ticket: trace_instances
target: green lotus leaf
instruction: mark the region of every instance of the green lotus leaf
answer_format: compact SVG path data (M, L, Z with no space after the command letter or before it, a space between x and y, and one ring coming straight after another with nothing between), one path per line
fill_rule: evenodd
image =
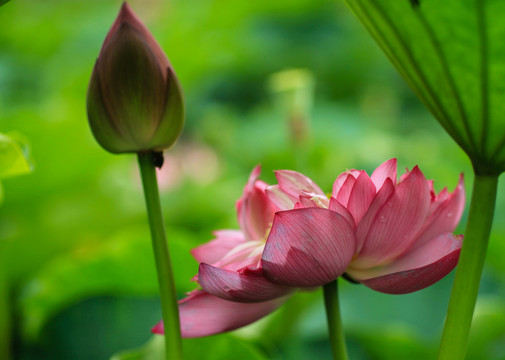
M505 81L505 25L501 17L505 10L505 2L498 0L479 1L459 0L438 1L434 0L345 0L351 9L368 30L403 77L432 114L469 156L477 172L481 174L498 174L505 170Z

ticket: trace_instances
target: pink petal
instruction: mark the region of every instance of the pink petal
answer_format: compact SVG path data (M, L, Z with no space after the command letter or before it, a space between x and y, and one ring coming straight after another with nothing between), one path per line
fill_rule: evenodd
M408 252L388 265L369 270L357 271L352 271L352 266L348 268L347 273L360 282L373 289L381 292L393 294L400 294L413 292L424 288L431 285L446 276L457 264L462 243L462 236L455 236L449 233L445 233L435 238L414 250Z
M275 206L281 210L286 210L293 209L294 205L297 201L298 197L293 196L289 195L280 189L279 185L271 185L265 190L266 194L269 199Z
M289 297L278 298L273 300L251 304L227 301L206 293L201 290L192 292L187 298L179 301L179 312L182 337L189 338L208 336L236 329L249 324L267 315L275 310L286 301ZM151 331L158 334L164 334L163 322L159 322Z
M301 209L306 208L306 206L299 202L297 202L294 207L294 209Z
M457 186L453 193L446 195L447 191L442 191L438 198L437 206L432 212L426 223L424 228L413 246L419 246L427 242L443 233L453 232L459 222L463 212L465 203L465 195L463 175L461 175Z
M391 197L394 192L394 186L391 179L387 178L384 183L381 189L377 193L374 199L371 203L367 211L358 224L356 230L357 252L358 254L360 252L364 244L364 242L372 224L378 213L382 208L386 202Z
M261 269L254 269L244 268L240 271L230 271L222 269L203 263L200 266L198 275L199 283L204 291L210 294L226 300L242 302L259 302L273 299L287 294L293 291L293 288L275 284L267 280L264 276Z
M260 165L256 165L258 166L254 167L248 179L248 181L244 189L244 194L249 192L253 189L256 182L261 172L261 167Z
M352 215L356 224L358 224L361 219L368 209L370 205L376 194L376 189L373 183L370 178L366 172L362 172L356 180L349 197L347 208Z
M262 265L265 275L274 282L295 287L310 287L322 285L335 279L343 273L355 252L355 243L353 226L347 222L345 218L330 210L319 208L306 208L279 212L275 215L273 225L266 243L262 258Z
M351 169L339 175L335 181L332 188L332 197L333 197L337 198L341 188L346 181L347 181L348 177L356 178L360 175L361 171L359 170Z
M368 268L380 265L396 257L408 249L416 239L417 235L424 225L428 214L431 198L428 184L421 171L416 166L405 180L397 186L394 193L381 208L373 220L361 250L353 264L358 268Z
M336 212L336 213L345 218L345 219L349 224L353 224L354 223L354 219L350 212L341 204L333 197L331 197L329 203L329 210Z
M343 206L347 207L349 199L351 193L357 178L360 175L356 176L356 177L348 173L345 173L345 179L342 184L338 190L339 191L335 191L335 186L333 191L332 192L332 197L335 197ZM337 182L339 180L340 176L337 178Z
M220 230L213 233L217 237L213 240L197 247L191 250L191 253L198 262L215 263L225 256L230 250L245 242L244 234L238 230Z
M232 271L237 271L247 266L258 267L260 261L262 252L264 245L263 241L247 241L235 247L222 258L218 261L210 265Z
M316 183L306 176L300 173L294 171L286 170L279 170L274 172L280 188L280 189L285 192L289 195L296 198L301 194L305 194L326 195L319 187Z
M273 219L274 212L277 210L270 201L265 193L266 186L262 183L257 181L252 188L248 189L237 203L238 222L241 228L244 232L247 240L257 240L264 239Z
M371 176L371 179L375 186L378 191L382 187L384 183L387 178L391 179L392 183L396 185L397 171L397 159L393 158L385 162L375 169Z

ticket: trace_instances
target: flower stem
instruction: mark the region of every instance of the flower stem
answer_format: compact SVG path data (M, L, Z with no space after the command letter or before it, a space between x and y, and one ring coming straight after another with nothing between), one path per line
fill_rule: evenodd
M338 278L336 280L327 284L323 288L325 305L329 332L329 336L333 357L334 360L347 360L348 358L343 329L342 328L340 310L338 292Z
M480 280L484 263L495 207L498 176L482 176L476 174L473 187L473 191L466 231L457 268L444 330L437 360L464 360L467 349L467 345L474 309L478 293Z
M158 277L160 293L165 336L166 354L166 359L173 360L179 360L183 358L178 308L172 269L166 237L162 213L160 203L159 193L155 169L155 165L153 161L153 152L138 153L138 160L144 191L148 217Z

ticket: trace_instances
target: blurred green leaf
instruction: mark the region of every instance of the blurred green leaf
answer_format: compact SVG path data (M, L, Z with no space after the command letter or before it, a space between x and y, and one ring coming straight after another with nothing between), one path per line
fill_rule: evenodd
M0 178L4 178L22 174L32 171L32 166L28 144L24 138L20 135L15 133L9 134L0 134Z
M0 0L0 6L1 6L8 2L9 1L11 0Z
M97 243L88 243L56 258L41 269L25 286L20 302L21 309L24 321L22 325L25 333L30 338L36 338L44 325L49 319L63 309L85 297L104 295L152 295L158 293L157 277L155 269L150 239L147 228L129 228L122 231L110 239ZM196 272L197 263L191 260L189 249L195 245L187 234L169 229L171 240L170 247L174 261L174 271L176 275L176 286L179 292L187 292L196 286L189 280Z
M411 327L398 324L391 324L381 328L380 331L363 330L353 334L362 344L371 358L378 360L402 359L417 360L422 360L434 358L436 348L427 343L422 341L420 336L413 331Z
M154 335L146 344L139 348L132 350L126 350L112 356L110 360L164 360L164 339L162 336L158 336Z
M184 359L191 360L203 359L208 360L233 360L237 359L246 360L267 360L267 357L262 352L249 342L237 338L228 334L223 334L218 336L190 339L183 339ZM143 346L135 350L125 351L112 356L110 360L164 360L164 340L162 336L155 335Z
M468 360L497 359L505 359L505 305L502 299L498 297L484 295L479 298L473 319L467 358Z
M498 173L505 170L505 122L503 118L503 100L505 96L505 87L502 80L505 76L505 27L501 18L505 8L505 2L499 0L481 1L470 1L450 0L441 2L434 0L346 0L352 10L367 28L400 73L440 123L471 158L478 171L486 173Z

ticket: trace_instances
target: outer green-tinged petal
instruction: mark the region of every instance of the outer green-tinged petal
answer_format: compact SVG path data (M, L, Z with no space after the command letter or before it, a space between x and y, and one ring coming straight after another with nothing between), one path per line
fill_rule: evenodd
M160 120L158 123L159 124L150 143L153 148L157 150L160 150L168 148L173 145L183 130L185 114L185 108L184 104L183 91L179 81L171 65L169 65L166 72L168 75L166 85L165 94L164 111Z
M274 282L286 285L300 287L310 287L323 285L335 279L342 274L354 255L356 248L353 227L343 217L332 211L320 208L306 208L293 210L277 212L262 256L262 265L265 275Z
M123 130L111 120L103 102L103 98L99 76L97 74L96 65L93 71L92 78L89 85L87 99L87 111L89 123L96 141L107 150L116 153L129 150L131 145L129 140Z

